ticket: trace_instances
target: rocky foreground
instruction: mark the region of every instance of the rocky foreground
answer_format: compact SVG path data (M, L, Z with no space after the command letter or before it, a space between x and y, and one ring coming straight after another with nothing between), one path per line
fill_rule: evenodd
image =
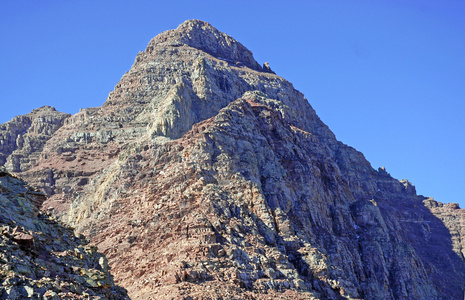
M75 234L73 229L62 224L53 217L39 211L38 207L45 200L45 196L29 187L21 180L9 174L2 168L0 174L0 299L119 299L129 299L125 290L114 285L113 278L110 273L107 258L97 251L97 247L88 245L86 238Z
M41 208L84 234L108 257L116 283L126 288L131 299L462 299L465 286L465 211L454 204L444 204L417 194L410 181L393 179L384 168L374 169L361 153L339 141L317 115L305 97L288 82L271 71L269 64L258 65L250 51L237 41L204 21L190 20L151 39L146 49L138 54L133 66L122 78L101 107L87 108L72 116L60 113L49 107L43 107L0 126L0 160L7 169L36 187L48 197ZM121 291L115 287L106 289L109 276L99 262L104 259L91 248L82 246L69 230L62 227L63 235L56 232L52 254L54 260L78 261L69 268L63 268L62 276L82 276L82 288L95 293ZM33 228L22 226L24 233L40 241ZM35 257L17 245L18 257ZM6 236L11 240L18 231L9 225ZM81 250L91 261L79 264ZM50 215L40 213L37 222L45 222Z

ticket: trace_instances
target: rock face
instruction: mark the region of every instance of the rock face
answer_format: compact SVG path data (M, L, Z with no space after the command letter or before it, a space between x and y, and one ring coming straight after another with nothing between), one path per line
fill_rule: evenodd
M109 269L106 257L97 251L96 246L89 246L84 237L75 235L72 229L61 224L52 217L41 212L35 205L40 194L29 187L21 180L12 176L2 169L0 169L0 227L1 232L0 239L0 299L90 299L102 299L129 299L125 290L114 285Z
M253 58L252 53L237 41L202 21L190 20L150 41L145 51L138 54L132 68L123 76L102 107L86 109L73 116L67 117L41 148L31 154L39 158L23 168L16 169L6 162L6 167L39 188L50 197L42 206L88 236L107 256L117 283L126 288L132 299L462 299L465 286L464 239L464 210L417 195L411 182L394 180L384 169L374 170L361 153L339 141L317 115L303 95L288 82L272 72L268 63L261 67ZM4 152L8 161L13 152Z
M56 111L54 107L44 106L34 110L30 113L22 116L18 116L4 124L0 125L0 165L4 165L13 172L23 172L31 168L37 160L40 153L45 144L50 138L54 132L62 126L65 119L71 115Z

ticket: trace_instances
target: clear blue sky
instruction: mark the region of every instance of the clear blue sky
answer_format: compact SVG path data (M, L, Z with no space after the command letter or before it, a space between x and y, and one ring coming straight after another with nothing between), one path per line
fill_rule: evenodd
M175 28L186 19L202 19L237 39L252 51L259 64L267 61L276 73L294 83L295 87L304 93L321 118L343 142L363 152L374 168L384 166L397 179L407 178L416 186L417 192L443 202L457 202L465 208L465 154L465 1L440 0L315 1L46 1L3 0L0 11L0 124L43 105L51 105L64 112L75 113L82 107L100 106L121 77L131 66L138 51L143 50L152 37L165 30Z

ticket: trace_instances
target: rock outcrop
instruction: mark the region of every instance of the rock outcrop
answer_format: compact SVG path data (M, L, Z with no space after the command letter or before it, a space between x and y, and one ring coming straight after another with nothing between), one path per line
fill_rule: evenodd
M0 299L125 299L129 299L125 290L114 285L113 278L109 271L107 258L97 251L97 247L88 245L88 241L83 236L75 235L72 229L57 222L54 217L40 212L35 204L40 203L41 194L26 185L24 181L12 176L0 168L0 228L1 232L0 239Z
M29 169L34 165L46 142L51 138L52 134L62 126L65 119L71 115L56 111L54 107L44 106L34 110L30 113L25 115L15 117L10 121L4 124L0 125L0 165L4 165L13 172L23 172Z
M462 299L465 286L464 239L464 210L417 195L411 182L395 180L384 169L374 170L360 152L336 140L335 136L319 118L303 95L288 82L274 73L266 63L262 68L243 45L205 22L191 20L154 38L115 87L102 107L85 109L75 115L64 118L62 124L33 155L39 158L23 169L16 169L6 162L7 167L49 196L43 207L89 237L107 256L117 283L126 288L132 299ZM7 162L12 154L4 151Z

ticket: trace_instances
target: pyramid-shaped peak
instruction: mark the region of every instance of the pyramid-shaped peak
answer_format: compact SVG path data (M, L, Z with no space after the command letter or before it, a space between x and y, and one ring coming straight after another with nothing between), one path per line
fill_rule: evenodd
M230 36L220 31L207 22L193 19L194 20L188 20L179 25L176 30L169 30L164 32L153 39L148 45L148 49L161 45L179 46L186 45L203 51L218 58L240 65L244 65L254 70L263 71L262 67L255 60L251 51L249 50L239 42Z

